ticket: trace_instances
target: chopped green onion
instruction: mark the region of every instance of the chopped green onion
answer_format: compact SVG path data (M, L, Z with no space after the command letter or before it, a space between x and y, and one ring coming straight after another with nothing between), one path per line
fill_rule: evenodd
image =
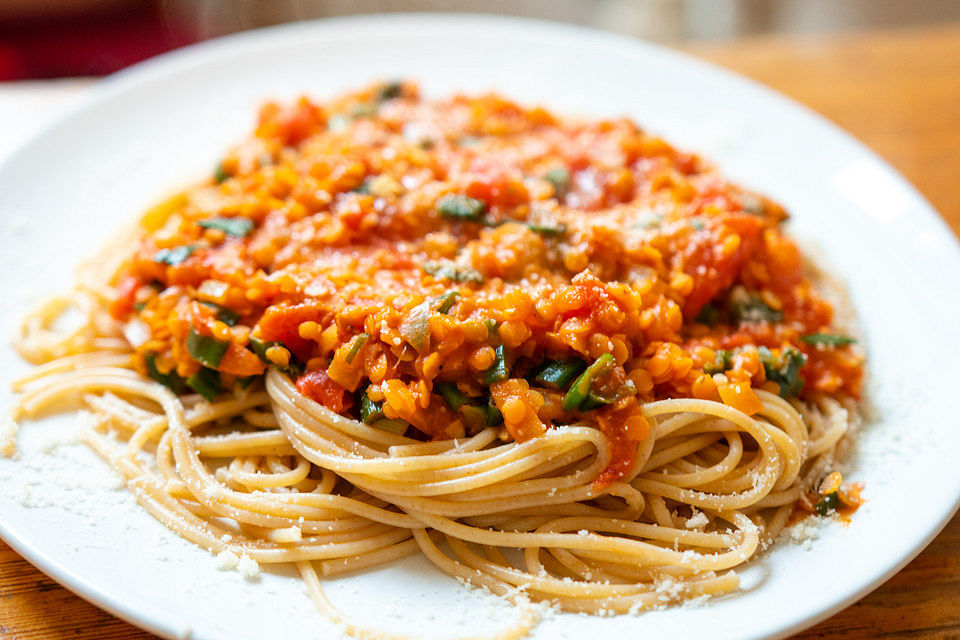
M449 382L440 382L435 385L436 390L443 398L447 404L452 410L457 411L464 405L468 404L469 399L463 392L459 390L455 383Z
M840 501L838 492L833 492L824 496L815 504L815 509L819 516L825 516L834 511L840 507Z
M524 224L531 230L535 232L549 237L563 234L566 230L565 225L559 224L554 225L550 224L525 222Z
M217 368L229 346L229 342L221 341L211 336L202 336L191 328L186 341L187 350L193 358L202 364L213 369Z
M345 359L346 364L351 364L370 337L370 335L366 333L360 333L355 337L351 346L344 359Z
M399 330L402 337L412 346L419 351L424 350L428 345L430 334L430 329L428 321L432 312L430 301L425 301L412 309L400 325Z
M385 431L391 432L398 435L403 435L406 431L408 427L408 423L402 420L394 419L382 418L369 425L375 428Z
M204 367L199 370L187 379L186 384L195 391L209 401L213 400L224 391L219 374L216 370Z
M460 283L466 282L481 283L484 281L484 277L477 271L471 268L459 266L449 261L427 263L423 267L425 272L437 279L445 279Z
M371 400L367 394L365 389L360 396L360 414L362 422L366 424L371 424L376 421L385 417L382 408L382 402L378 402Z
M143 311L146 305L146 302L135 302L133 306L134 310L138 312Z
M359 185L350 191L351 193L355 193L363 195L368 195L371 193L371 189L372 177L367 177L363 179L360 185Z
M220 184L230 177L225 171L222 162L218 162L215 168L214 175L214 180L216 184Z
M509 354L503 344L501 344L495 347L495 361L491 368L486 371L484 377L484 384L488 386L495 383L507 380L510 376Z
M484 320L484 324L488 330L489 334L492 336L496 335L499 326L499 322L497 320L490 318Z
M175 368L167 373L161 373L157 367L155 362L156 356L154 353L146 353L145 360L148 376L152 379L167 387L176 394L180 394L184 392L185 388L185 382L183 378L177 374Z
M735 288L730 297L730 308L734 321L739 324L745 322L754 323L769 322L773 323L781 321L783 317L781 312L764 303L758 294L747 291L741 288Z
M486 424L491 427L498 426L504 423L502 414L491 398L488 402L485 408L486 420Z
M703 221L699 220L693 220L691 224L694 230L699 231L703 230L705 225Z
M564 411L569 411L579 408L589 397L592 385L596 379L605 375L612 371L616 363L612 354L605 353L589 366L583 372L572 385L562 399L561 406Z
M272 364L266 356L266 350L272 346L279 344L280 343L263 341L250 335L249 341L251 350L265 363Z
M605 398L591 392L581 405L579 406L578 410L584 412L590 411L610 404L615 400Z
M217 229L229 235L236 237L244 237L250 233L254 227L254 222L248 218L238 217L215 217L198 221L198 225L204 228Z
M732 354L730 351L722 349L715 351L715 355L714 362L706 364L703 369L705 373L712 375L718 373L722 373L729 369L732 365Z
M437 209L443 217L458 219L476 222L480 222L484 214L487 210L487 204L481 200L465 196L452 194L444 197L437 203Z
M197 245L185 245L169 249L163 249L154 254L153 261L173 266L181 263L185 260L197 249Z
M566 360L547 360L532 372L533 379L539 386L557 390L564 389L587 367L584 362L578 359L570 359Z
M399 81L392 81L386 83L381 86L378 92L378 101L382 102L392 100L402 96L402 83Z
M801 369L807 361L807 356L791 345L783 349L779 359L773 357L768 348L762 346L758 349L761 363L764 367L767 379L778 384L780 388L780 395L785 398L795 397L802 388L804 383L799 374Z
M856 339L850 337L837 334L818 333L806 335L800 337L801 341L807 344L818 346L831 347L841 347L850 345L856 343Z
M201 301L202 304L215 310L218 319L229 326L234 326L239 321L240 315L238 312L213 302Z
M439 302L437 311L442 314L448 314L449 312L457 301L460 295L458 291L452 290L441 295L435 300Z
M291 376L296 376L301 374L305 366L295 359L292 353L289 361L286 366L281 366L277 365L267 358L266 353L267 349L276 346L283 347L290 351L282 342L276 341L263 341L251 336L249 339L251 349L265 364Z
M544 179L552 185L557 197L561 197L569 190L571 179L570 171L565 167L557 167L549 171L544 175Z

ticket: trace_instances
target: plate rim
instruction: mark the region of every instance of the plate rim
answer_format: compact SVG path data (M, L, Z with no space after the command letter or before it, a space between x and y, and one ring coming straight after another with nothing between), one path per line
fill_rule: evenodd
M49 136L54 136L74 118L97 109L99 105L113 97L136 91L143 84L220 56L228 57L235 51L251 45L271 48L278 39L287 34L323 40L338 28L388 28L427 22L432 27L442 26L476 28L506 27L535 32L544 37L554 38L571 37L581 42L603 43L625 50L630 48L668 58L711 75L718 75L738 88L754 92L789 109L793 116L811 120L863 156L869 157L882 172L884 179L894 183L924 208L923 224L950 238L945 243L954 257L960 257L960 242L941 214L917 188L885 159L857 138L823 115L797 101L739 73L681 50L604 30L555 21L523 17L472 13L399 12L343 16L294 22L236 33L200 42L150 58L95 82L78 101L30 135L0 160L0 175L19 160L20 156ZM0 537L17 553L32 565L80 598L137 627L171 640L182 634L169 620L154 616L130 603L121 595L102 590L43 551L36 548L0 514ZM792 635L817 624L861 599L892 577L919 555L944 529L960 508L960 491L956 491L953 502L932 527L928 522L926 535L869 580L853 582L861 585L813 615L797 615L778 624L773 632L751 637L774 640Z

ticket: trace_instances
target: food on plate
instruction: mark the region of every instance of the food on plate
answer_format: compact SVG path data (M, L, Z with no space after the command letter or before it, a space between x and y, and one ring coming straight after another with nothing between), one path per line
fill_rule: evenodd
M21 380L4 450L13 452L16 422L50 407L81 406L90 414L85 440L120 472L141 504L173 531L215 553L254 564L296 563L319 607L343 621L322 595L319 578L362 569L418 552L450 575L498 594L555 604L565 611L625 612L737 589L736 568L757 555L789 523L808 514L851 513L860 502L859 485L844 484L835 467L859 418L864 359L851 335L855 329L828 277L811 266L782 228L788 214L773 201L732 184L701 157L677 150L627 119L572 120L492 94L427 100L413 83L384 83L322 103L306 99L262 106L253 135L223 156L211 177L158 205L81 271L75 292L49 300L25 319L17 347L38 368ZM54 322L71 309L83 318L74 330L54 330Z

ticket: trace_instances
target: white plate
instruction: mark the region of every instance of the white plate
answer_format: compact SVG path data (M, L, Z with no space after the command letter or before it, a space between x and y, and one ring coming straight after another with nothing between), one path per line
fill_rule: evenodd
M258 101L267 96L291 97L305 91L321 99L379 78L418 78L429 95L490 89L561 111L594 115L628 115L677 144L712 156L732 178L771 195L792 210L794 235L814 240L848 284L865 328L871 375L868 388L880 415L863 436L851 465L852 477L866 483L867 502L848 527L826 526L810 547L782 544L744 572L746 591L702 606L611 618L560 615L542 622L536 637L655 637L774 638L794 633L858 599L909 561L952 516L960 493L960 429L954 404L960 348L960 254L952 235L928 204L897 174L858 143L811 113L737 76L660 48L612 35L544 23L487 17L422 15L330 20L254 32L200 45L159 58L105 82L88 102L40 135L0 167L0 255L3 259L1 321L8 332L28 301L70 285L73 265L96 250L112 230L168 191L210 171L219 153L249 130ZM25 426L22 461L0 461L0 534L31 562L85 598L161 636L212 640L254 637L333 637L334 633L311 606L300 583L289 574L265 574L258 585L215 570L211 556L172 535L140 509L94 456L78 445L51 446L74 426L77 418L68 415ZM430 637L497 629L514 615L508 607L488 604L416 557L386 568L326 583L332 601L373 624ZM11 351L0 349L0 387L26 368Z

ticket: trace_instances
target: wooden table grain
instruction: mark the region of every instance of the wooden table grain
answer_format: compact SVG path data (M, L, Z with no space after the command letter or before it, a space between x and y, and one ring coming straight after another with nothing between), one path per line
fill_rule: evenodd
M956 234L960 232L960 25L943 27L816 37L775 37L687 48L691 53L748 75L823 114L876 150L912 181L946 219ZM943 640L960 638L960 517L955 518L928 548L899 573L867 597L800 635L796 639L842 638L852 640L907 636L919 640ZM0 541L0 638L7 640L136 640L153 637L81 600L32 567Z

